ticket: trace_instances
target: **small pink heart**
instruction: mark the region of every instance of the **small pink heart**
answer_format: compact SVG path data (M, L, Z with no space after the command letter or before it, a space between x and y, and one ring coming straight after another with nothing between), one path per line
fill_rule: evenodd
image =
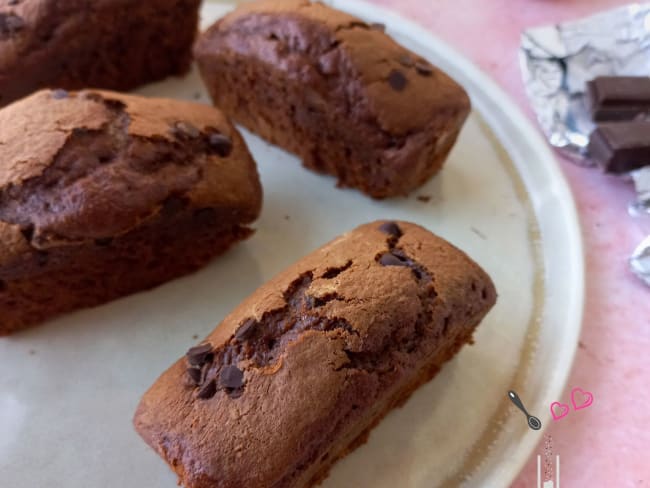
M569 411L569 405L558 402L553 402L550 407L551 413L554 421L558 420L568 415ZM556 412L557 409L557 414Z
M578 387L572 389L571 395L571 399L574 410L584 409L592 405L593 401L593 395L591 392L585 391Z

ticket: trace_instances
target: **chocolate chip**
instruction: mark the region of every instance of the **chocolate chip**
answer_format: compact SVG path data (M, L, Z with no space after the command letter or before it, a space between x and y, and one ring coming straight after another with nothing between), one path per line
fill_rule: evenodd
M47 252L43 251L38 251L36 255L36 260L38 267L42 267L46 266L49 260L49 256Z
M201 385L202 373L201 369L194 367L192 367L187 369L187 373L188 375L195 385Z
M26 226L21 228L20 231L24 237L28 242L31 242L33 238L35 229L34 228L33 224L30 224Z
M59 100L67 98L69 96L67 91L62 89L56 89L52 91L52 98L56 100Z
M384 266L408 266L408 263L401 258L397 256L392 253L385 253L379 258L379 263Z
M379 31L384 32L385 32L386 28L386 25L382 23L372 23L370 24L369 25L370 29Z
M235 333L235 339L239 341L243 341L250 337L254 332L256 326L256 322L253 318L249 318L239 327Z
M395 69L389 74L388 81L391 87L396 91L403 91L407 85L408 81L404 74L400 71Z
M26 24L24 19L12 13L7 14L3 13L0 13L0 39L7 39L11 37L25 28Z
M0 292L4 292L7 288L7 286L6 282L0 279Z
M221 387L235 389L241 388L244 383L243 379L244 377L243 373L240 369L233 365L229 365L224 367L221 371L219 379L219 383Z
M188 122L180 121L176 122L172 128L172 131L175 136L183 138L184 137L192 139L196 139L200 136L200 132L198 128Z
M198 398L203 399L209 399L213 397L216 393L217 389L216 380L212 379L201 388L197 394Z
M413 67L414 63L413 59L407 54L405 54L401 56L398 60L402 65L408 68Z
M229 390L227 393L231 399L236 399L242 396L243 394L243 389L237 389L233 390Z
M349 28L354 28L358 27L363 29L367 29L371 27L366 23L362 21L360 21L356 20L358 21L353 21L349 23ZM341 41L336 41L339 42Z
M107 237L105 238L101 238L95 239L95 243L97 246L104 247L110 246L113 241L113 237Z
M433 72L433 68L427 63L422 61L418 61L415 65L416 71L420 74L424 76L428 76L432 74Z
M379 228L379 230L385 233L398 238L402 236L403 234L401 230L398 225L394 222L390 221L391 222L386 222L382 224Z
M208 343L190 348L186 354L189 364L195 366L201 366L206 363L211 362L213 358L213 354L212 345Z
M176 195L172 195L165 199L162 205L162 213L166 216L170 216L176 214L182 210L187 206L187 200L181 196Z
M10 6L14 6L19 4L20 0L9 0L8 5Z
M210 135L209 139L209 143L214 152L221 157L225 157L229 156L232 151L233 146L231 138L219 133L215 133Z
M196 210L193 214L194 218L199 221L208 223L212 221L216 218L217 214L216 210L213 208L204 208Z

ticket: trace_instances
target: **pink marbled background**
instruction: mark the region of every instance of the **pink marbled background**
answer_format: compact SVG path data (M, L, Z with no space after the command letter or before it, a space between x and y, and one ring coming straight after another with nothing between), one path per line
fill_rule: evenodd
M580 346L566 392L558 401L568 403L571 387L578 386L593 392L595 399L592 406L553 423L546 432L552 436L554 453L561 456L562 487L650 487L650 291L628 272L626 258L643 236L642 224L626 216L626 204L635 196L631 186L591 170L576 167L562 160L561 165L573 191L580 212L587 257L587 302ZM526 28L584 16L609 7L625 5L626 1L616 0L369 0L378 5L385 6L419 23L460 50L494 78L518 103L528 116L533 117L523 90L517 58L520 32ZM536 460L534 455L512 487L531 488L536 486ZM541 444L536 453L544 454Z

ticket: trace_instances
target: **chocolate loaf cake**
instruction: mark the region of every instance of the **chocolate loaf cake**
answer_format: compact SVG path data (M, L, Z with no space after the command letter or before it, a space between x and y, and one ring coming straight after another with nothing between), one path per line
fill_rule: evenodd
M334 462L364 442L370 430L393 408L403 403L417 387L426 382L471 339L475 328L496 301L495 288L486 273L461 251L421 227L406 222L376 222L362 226L338 238L304 258L257 290L228 316L213 333L165 372L144 396L134 417L135 427L145 441L167 461L185 488L306 488L323 479Z
M0 0L0 107L42 88L82 89L87 87L125 90L172 75L184 74L190 67L192 45L198 30L198 11L201 0Z
M464 90L444 73L422 58L399 45L384 33L382 25L369 25L350 15L307 0L271 0L244 4L217 22L199 38L194 51L202 76L216 105L239 123L270 141L298 155L309 169L336 176L340 186L357 188L375 198L406 194L421 185L440 169L448 155L470 110L470 102Z
M245 226L257 218L261 204L261 189L255 164L239 134L218 110L208 106L176 101L146 98L99 91L72 93L47 89L0 110L0 336L63 312L102 303L114 298L154 286L198 268L252 231Z

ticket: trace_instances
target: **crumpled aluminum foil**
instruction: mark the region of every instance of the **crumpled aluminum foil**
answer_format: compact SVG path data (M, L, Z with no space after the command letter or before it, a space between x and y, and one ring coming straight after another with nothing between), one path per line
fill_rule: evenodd
M539 122L550 144L576 163L586 166L594 166L589 159L587 150L589 135L594 127L584 97L586 82L598 76L611 75L650 76L650 3L626 5L575 21L529 29L522 34L520 52L520 63L526 90ZM650 165L631 174L637 193L637 200L630 205L630 213L634 215L650 214ZM650 236L637 247L630 259L631 269L650 286Z
M650 214L650 167L646 167L631 173L637 194L637 200L631 203L629 209L631 215L636 216L644 214Z
M630 259L630 266L633 272L649 286L650 286L650 236L648 236L640 243L633 253Z

